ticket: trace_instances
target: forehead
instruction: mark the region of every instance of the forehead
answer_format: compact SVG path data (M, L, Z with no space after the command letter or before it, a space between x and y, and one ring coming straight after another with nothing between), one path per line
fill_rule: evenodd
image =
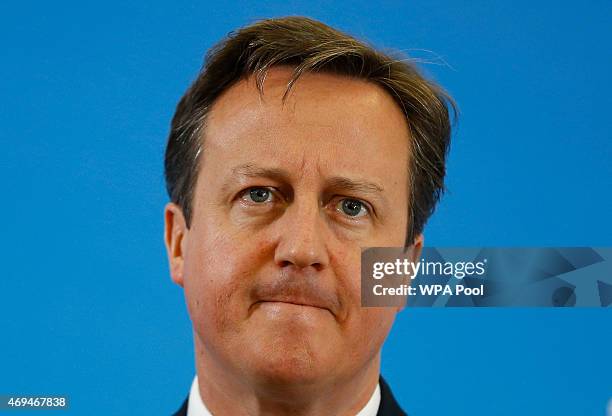
M208 116L205 137L205 160L221 158L228 167L257 162L261 164L293 170L298 167L302 170L312 168L324 173L335 173L339 171L377 178L385 182L392 178L397 182L407 175L409 144L409 134L407 122L401 110L389 93L379 86L363 80L322 73L309 73L300 77L285 100L282 99L292 72L292 68L278 67L269 70L264 83L263 95L257 90L254 77L239 81L220 96Z

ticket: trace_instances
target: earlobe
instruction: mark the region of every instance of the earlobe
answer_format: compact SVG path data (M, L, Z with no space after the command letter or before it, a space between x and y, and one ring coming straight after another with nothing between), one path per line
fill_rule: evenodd
M417 235L411 248L411 261L414 263L419 262L420 260L421 255L424 243L424 237L422 233L418 235Z
M168 259L171 278L177 284L182 287L184 283L184 270L183 247L186 231L186 223L181 208L177 205L173 203L168 203L165 207L164 213L165 221L165 242Z

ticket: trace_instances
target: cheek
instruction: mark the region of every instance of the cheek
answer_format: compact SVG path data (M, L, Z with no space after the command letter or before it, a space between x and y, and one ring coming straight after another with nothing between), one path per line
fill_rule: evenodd
M341 321L350 317L360 305L360 263L361 251L359 247L352 245L344 245L338 244L329 250L329 258L331 271L336 281L335 283L339 292L339 298L342 304L343 317Z
M195 328L199 333L228 331L234 328L231 321L239 321L246 316L248 309L248 289L252 281L252 277L258 261L257 250L247 250L252 244L239 244L242 240L225 232L206 233L193 229L185 255L185 295L188 309Z
M334 263L335 273L338 279L339 287L343 294L342 298L345 308L345 320L340 323L346 335L345 339L348 344L346 350L352 352L354 362L361 362L365 359L373 357L378 351L392 327L396 314L396 308L361 308L361 277L360 272L361 252L359 248L346 249L336 251L337 255L331 257Z
M396 308L384 308L362 308L360 316L364 336L370 342L378 348L385 340L393 324L396 314Z
M356 321L351 330L351 343L346 349L351 356L349 362L356 363L362 363L374 359L379 352L392 327L396 314L394 308L361 308L360 312L352 318Z

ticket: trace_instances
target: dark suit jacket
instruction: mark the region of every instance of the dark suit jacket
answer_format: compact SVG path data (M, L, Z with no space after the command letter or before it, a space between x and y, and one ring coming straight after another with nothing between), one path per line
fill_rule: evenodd
M383 378L380 376L379 383L380 385L381 399L377 416L406 416L406 413L400 408L393 395L389 387ZM172 416L187 416L188 400L188 396L178 411ZM327 416L326 414L321 416Z

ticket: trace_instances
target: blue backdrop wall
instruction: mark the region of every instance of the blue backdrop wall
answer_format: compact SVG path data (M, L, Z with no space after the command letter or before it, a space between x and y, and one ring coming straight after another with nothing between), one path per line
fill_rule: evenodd
M451 92L461 107L461 119L454 136L448 171L448 192L426 230L427 244L442 246L612 246L612 139L610 131L612 10L610 1L571 2L483 1L461 2L431 0L403 2L337 1L269 1L265 3L180 2L45 2L1 6L0 118L2 205L0 296L0 394L69 394L72 414L170 414L184 398L194 373L191 331L181 292L169 279L162 239L162 209L165 202L162 161L166 135L175 104L199 68L205 50L226 33L257 18L301 14L317 18L380 46L402 50L432 62L423 68ZM403 311L384 349L383 371L406 410L413 415L603 415L612 393L612 317L610 309L422 309Z

